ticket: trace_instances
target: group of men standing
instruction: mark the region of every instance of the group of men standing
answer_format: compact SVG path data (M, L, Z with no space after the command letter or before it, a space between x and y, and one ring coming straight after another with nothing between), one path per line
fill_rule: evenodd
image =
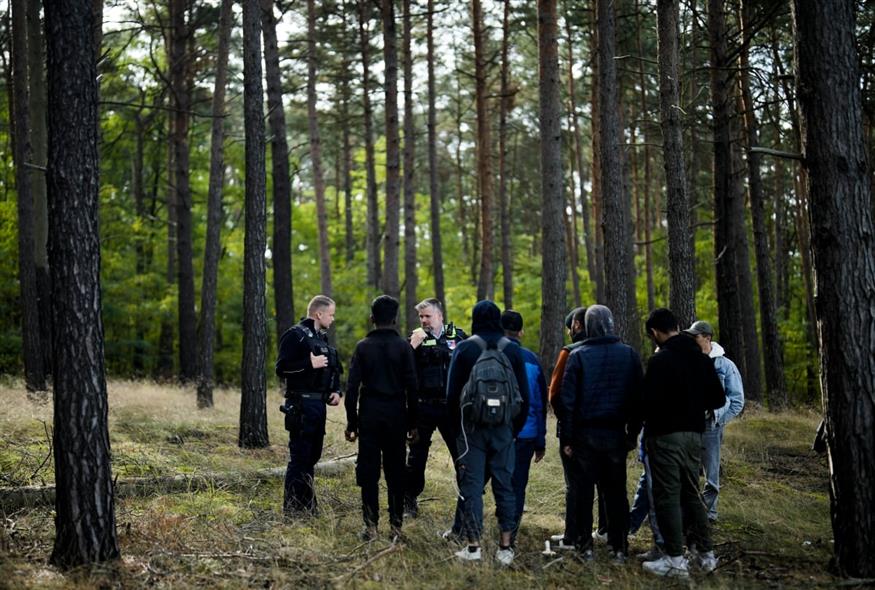
M435 431L440 433L455 464L458 494L453 526L442 535L465 545L454 555L463 561L480 561L484 487L491 481L500 533L496 561L510 565L524 507L530 465L543 459L546 445L546 410L549 402L557 415L560 452L566 479L566 526L558 547L576 549L584 560L593 559L592 507L596 488L599 496L599 532L604 531L614 562L626 561L628 533L641 525L641 513L649 516L656 546L643 568L658 575L688 576L689 564L683 553L685 542L693 559L707 572L718 564L712 549L709 519L716 520L716 498L719 491L719 448L724 424L744 406L737 369L722 353L707 322L697 322L682 334L672 312L666 309L653 310L644 327L658 348L643 373L639 355L616 335L611 311L601 304L573 310L565 321L573 342L561 351L548 386L537 356L520 345L524 318L514 310L501 311L492 301L479 301L472 310L471 338L451 323L446 326L441 301L427 298L416 306L421 325L406 340L397 332L398 300L384 294L373 301L370 318L374 328L355 346L346 387L347 440L360 444L355 476L361 491L365 541L376 538L379 515L378 488L381 465L386 478L391 536L398 539L404 517L417 517L429 451ZM287 514L316 512L312 473L321 453L325 427L325 405L339 404L341 366L324 333L334 320L335 302L319 295L308 305L308 317L282 337L276 371L286 382L286 425L291 437L283 507ZM637 446L643 423L641 446L645 469L631 516L626 492L626 455ZM699 491L699 471L705 464L707 508Z

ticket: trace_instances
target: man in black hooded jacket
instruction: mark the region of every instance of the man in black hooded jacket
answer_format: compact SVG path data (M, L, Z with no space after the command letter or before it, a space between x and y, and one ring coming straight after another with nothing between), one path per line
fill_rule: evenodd
M486 427L463 424L460 402L462 391L482 351L477 341L470 338L457 345L448 372L447 406L459 428L457 441L459 456L457 462L463 533L469 545L455 554L460 560L479 561L481 557L480 540L482 529L483 507L482 494L488 469L490 473L501 535L500 544L496 558L503 566L512 563L514 554L511 545L511 536L516 526L516 508L512 480L515 461L514 439L523 427L528 416L529 391L524 359L518 345L510 340L502 350L510 362L521 396L521 406L511 425L503 425ZM505 336L500 324L501 312L492 301L479 301L472 311L472 334L480 337L492 348Z

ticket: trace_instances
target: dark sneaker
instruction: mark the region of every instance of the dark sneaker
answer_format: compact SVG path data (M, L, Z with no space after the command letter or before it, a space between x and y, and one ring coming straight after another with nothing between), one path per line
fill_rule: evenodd
M366 527L360 532L359 537L362 541L367 542L373 541L377 539L377 529L374 525L374 527Z
M405 498L404 503L404 518L418 518L418 501L414 498Z

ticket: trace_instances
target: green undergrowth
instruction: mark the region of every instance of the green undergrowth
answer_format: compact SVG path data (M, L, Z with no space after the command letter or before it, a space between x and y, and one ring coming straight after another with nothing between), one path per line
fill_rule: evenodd
M622 567L609 565L605 548L597 547L597 562L585 565L570 555L541 556L545 539L563 529L564 483L555 438L549 437L547 457L533 466L515 565L505 570L492 563L497 537L492 494L485 495L484 563L476 565L457 563L452 556L454 548L439 537L450 524L455 500L453 468L439 436L434 442L419 518L405 523L403 543L389 543L384 490L380 539L366 545L357 538L362 526L359 491L352 468L316 477L320 509L318 517L286 522L280 512L283 478L258 476L257 470L286 465L287 440L278 411L279 394L271 391L268 404L271 447L255 451L240 450L236 444L239 392L217 391L215 409L195 410L193 390L142 383L110 383L110 421L114 475L146 477L193 473L225 473L196 491L117 498L116 517L122 560L81 571L61 572L47 564L54 536L53 507L11 510L1 507L4 519L0 540L0 588L194 588L313 588L334 587L377 588L565 588L613 586L622 588L687 587L686 583L657 581L643 573L635 558ZM692 585L712 588L830 586L836 582L825 570L832 550L828 508L827 461L808 450L819 418L811 413L750 411L728 426L724 444L720 518L713 534L721 564L714 576L694 575ZM14 411L0 416L0 459L4 486L52 482L50 444L43 423L51 425L51 406L28 403L23 391L9 388L0 393L21 398ZM356 448L342 440L343 410L331 407L323 459L348 455ZM629 540L631 554L648 549L652 540L646 526ZM630 501L641 467L631 453L627 464Z

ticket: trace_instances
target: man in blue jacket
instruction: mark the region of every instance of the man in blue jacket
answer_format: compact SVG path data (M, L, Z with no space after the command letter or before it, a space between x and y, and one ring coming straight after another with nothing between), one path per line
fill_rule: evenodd
M467 540L467 547L454 554L462 561L481 561L480 537L482 532L483 504L482 496L488 468L491 479L500 531L500 543L495 559L504 566L513 563L514 552L511 546L511 537L516 525L516 503L512 483L515 460L514 439L527 421L529 393L525 364L520 347L516 343L507 341L500 324L501 311L493 302L484 300L477 303L472 310L472 334L480 338L469 338L456 347L449 367L447 393L447 406L458 428L457 447L459 454L457 461L457 475L459 483L459 501L461 505L463 535ZM481 343L490 348L499 348L509 363L521 397L519 411L508 425L483 426L467 422L460 404L463 391L475 366L484 350Z
M708 513L708 519L712 522L717 521L717 503L720 487L719 481L721 448L725 426L731 420L740 414L744 407L744 394L741 376L734 362L726 357L722 346L713 339L713 329L708 322L699 320L693 323L685 332L693 337L703 352L713 359L715 369L725 392L726 402L722 407L706 412L705 427L702 438L702 463L705 475L705 482L703 497Z
M578 492L577 517L579 536L575 541L585 560L592 560L592 508L596 483L604 499L608 525L608 544L615 562L623 563L627 552L628 502L626 491L626 455L634 447L640 427L638 412L642 367L638 354L615 335L612 312L602 304L588 307L585 317L586 340L570 356L566 366L559 402L560 435L563 452L574 460L573 474Z
M515 443L515 452L516 458L512 481L516 502L516 528L512 539L515 543L525 505L526 491L532 459L537 463L541 461L545 454L547 389L545 376L537 356L531 351L521 346L520 340L523 330L523 319L519 311L507 310L501 315L501 324L505 334L511 341L519 345L524 359L529 391L529 409L525 424L517 436Z

